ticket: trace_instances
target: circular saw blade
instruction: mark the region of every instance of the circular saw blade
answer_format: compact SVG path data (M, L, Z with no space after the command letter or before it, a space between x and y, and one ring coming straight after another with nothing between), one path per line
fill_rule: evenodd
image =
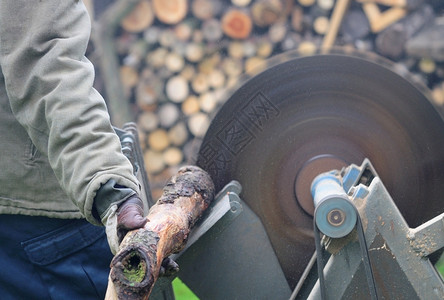
M243 188L241 197L262 221L290 286L295 287L314 250L313 233L312 207L309 189L311 181L317 174L354 163L360 165L364 158L369 158L395 202L410 226L414 227L444 211L442 204L444 169L444 123L440 115L420 90L408 81L388 68L363 58L334 54L293 58L269 68L246 82L236 90L215 116L199 151L197 164L209 172L218 190L233 179L239 181Z

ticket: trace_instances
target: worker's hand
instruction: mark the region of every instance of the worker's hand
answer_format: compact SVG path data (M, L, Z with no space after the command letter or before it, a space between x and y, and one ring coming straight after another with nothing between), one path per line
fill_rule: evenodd
M144 213L142 200L136 195L132 195L129 199L125 201L119 206L116 212L117 218L117 233L118 239L120 244L127 232L136 229L141 228L147 223L147 219L143 215Z
M111 251L114 255L118 252L120 244L127 232L136 229L141 228L146 224L147 220L143 215L144 212L142 200L135 193L126 200L118 205L114 204L108 210L106 214L102 219L102 223L105 225L108 243L110 247Z

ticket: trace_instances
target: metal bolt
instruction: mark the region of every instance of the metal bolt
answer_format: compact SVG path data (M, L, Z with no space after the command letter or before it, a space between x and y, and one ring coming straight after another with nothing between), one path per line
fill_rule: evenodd
M331 226L339 226L343 224L345 220L345 214L342 210L338 209L334 209L330 211L327 216L327 220Z

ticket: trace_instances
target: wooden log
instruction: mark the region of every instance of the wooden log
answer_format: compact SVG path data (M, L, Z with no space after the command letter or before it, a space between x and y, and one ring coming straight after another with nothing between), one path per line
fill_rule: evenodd
M159 38L159 43L162 47L169 48L173 47L174 44L177 43L178 40L175 33L173 28L169 27L166 29L162 30L160 35Z
M203 20L207 20L215 17L219 15L223 8L222 3L219 1L205 0L193 0L192 2L191 9L194 16L198 19Z
M163 159L166 165L170 167L176 166L180 164L183 160L183 156L182 152L179 148L175 147L170 147L163 152Z
M201 60L198 65L198 71L201 73L206 74L210 74L216 67L221 61L221 57L220 53L216 52L216 53L210 56L208 56Z
M210 120L207 114L200 112L198 112L192 115L191 115L188 121L188 127L190 131L195 137L202 138L205 134L210 124Z
M159 40L160 35L162 30L157 26L149 26L143 33L143 39L149 44L156 44Z
M195 43L189 43L186 45L185 56L188 61L195 63L199 61L203 58L205 52L202 44L194 42Z
M260 1L256 1L253 5L251 9L252 17L254 24L260 27L265 27L269 26L273 24L284 15L284 12L282 2L279 0L264 0Z
M222 63L222 68L225 73L229 77L236 77L240 75L243 71L242 61L228 57L224 59Z
M236 6L240 7L244 7L248 6L251 2L251 0L231 0L231 3Z
M183 77L179 76L173 76L167 81L165 91L166 89L166 96L172 101L178 103L183 102L186 97L187 97L189 93L189 89L188 82Z
M340 27L345 14L349 6L350 0L338 0L334 8L330 21L330 25L328 31L325 36L323 41L322 46L323 51L328 51L334 44Z
M250 40L246 40L241 44L243 44L243 48L244 56L247 57L251 57L255 55L256 55L256 41L252 39L248 39Z
M270 57L273 52L273 45L269 39L262 39L259 43L258 41L257 50L257 56L265 58Z
M111 262L110 278L119 299L133 299L144 300L148 298L159 275L160 268L163 260L172 254L177 253L185 247L187 238L194 225L208 207L214 197L215 189L210 177L204 170L194 166L186 166L179 169L176 175L172 177L163 189L162 195L155 204L151 207L147 216L148 221L143 228L128 232L121 244L120 249Z
M179 75L187 81L191 81L191 80L194 76L196 72L194 66L189 64L186 64L180 73L181 74Z
M166 149L170 144L166 130L160 128L151 132L148 136L148 144L150 148L151 149L155 151L162 151Z
M124 87L126 88L130 88L134 87L137 83L139 78L138 72L133 67L125 65L122 65L120 69L120 75L121 81Z
M307 7L311 6L315 4L316 0L298 0L298 3L302 6Z
M156 68L160 68L164 66L166 58L169 52L167 48L159 47L149 53L146 57L146 63L151 67Z
M212 88L216 89L221 88L224 86L225 82L225 76L221 69L214 69L209 73L208 80L209 84Z
M183 145L188 139L189 134L185 123L183 122L179 122L171 128L169 129L168 133L168 137L172 145L179 147Z
M287 33L287 23L282 21L278 21L280 22L276 22L269 27L268 35L271 42L275 44L281 42L285 37Z
M431 74L435 72L436 68L436 62L429 58L423 58L419 61L418 66L420 70L420 71L426 74Z
M324 16L320 16L315 19L313 26L313 28L317 34L322 35L326 34L328 31L330 27L329 20L328 18Z
M165 58L165 66L172 72L178 72L184 68L185 62L183 56L176 52L169 52Z
M199 73L195 75L191 82L191 86L194 92L198 94L204 93L205 92L209 89L209 85L207 77L207 75L202 73Z
M185 21L180 23L174 27L174 32L177 38L182 41L188 41L191 39L193 31L197 25L195 22L187 21Z
M281 45L283 51L287 51L295 49L297 49L298 45L302 42L302 36L299 34L295 32L290 32L285 38L282 42Z
M382 12L380 10L376 3L367 2L362 4L363 9L369 21L372 32L376 33L380 32L392 24L398 21L407 15L407 9L399 7L392 7Z
M303 23L304 14L303 9L301 6L295 6L291 13L291 27L297 32L302 32L304 28Z
M357 2L365 3L369 2L391 7L398 7L405 8L410 11L411 11L417 8L424 3L425 0L357 0Z
M260 57L250 57L252 58L248 58L245 62L245 73L250 75L254 75L261 71L266 67L266 63L264 58Z
M240 10L236 9L233 9L226 12L222 18L222 28L224 33L229 37L235 39L244 39L248 37L251 33L252 29L252 20L247 14Z
M129 32L140 32L149 27L153 23L154 19L154 15L152 7L150 2L146 0L141 0L134 8L121 22L121 27L125 30Z
M334 6L335 2L334 0L317 0L317 5L322 9L326 11L327 11L331 10Z
M235 59L242 59L244 56L244 51L243 44L239 41L233 41L229 43L227 51L229 56Z
M179 118L180 117L180 113L179 109L176 104L170 103L166 103L162 105L158 108L158 113L160 124L163 128L169 128L175 124Z
M217 100L212 92L206 92L199 96L199 104L201 111L205 112L209 114L215 111L215 110L217 106Z
M154 12L157 18L162 22L168 24L176 24L183 20L186 15L188 11L188 0L153 0L153 6Z
M444 104L444 83L441 82L441 83L434 86L432 90L432 98L436 105L443 106Z
M162 154L163 153L149 149L145 151L144 152L144 159L145 167L146 171L150 174L156 174L162 171L165 167L165 163L164 163Z
M215 42L221 39L223 35L222 26L219 20L214 18L206 20L205 20L202 25L202 34L206 41L211 42Z
M185 101L182 104L182 111L185 115L190 116L198 112L199 112L200 108L198 98L194 95L190 95L192 96L187 97Z
M301 55L311 55L315 53L317 49L317 48L316 44L311 41L304 41L299 44L298 51L299 51Z
M159 119L156 113L148 111L144 111L143 113L138 116L138 128L139 128L143 131L150 132L156 129L157 129L159 123Z

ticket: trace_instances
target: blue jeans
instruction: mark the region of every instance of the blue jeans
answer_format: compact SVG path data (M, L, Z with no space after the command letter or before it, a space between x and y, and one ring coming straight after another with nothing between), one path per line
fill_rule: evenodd
M0 294L2 299L104 299L112 254L109 249L104 228L92 225L85 220L73 220L55 219L44 217L35 217L16 215L0 215Z

